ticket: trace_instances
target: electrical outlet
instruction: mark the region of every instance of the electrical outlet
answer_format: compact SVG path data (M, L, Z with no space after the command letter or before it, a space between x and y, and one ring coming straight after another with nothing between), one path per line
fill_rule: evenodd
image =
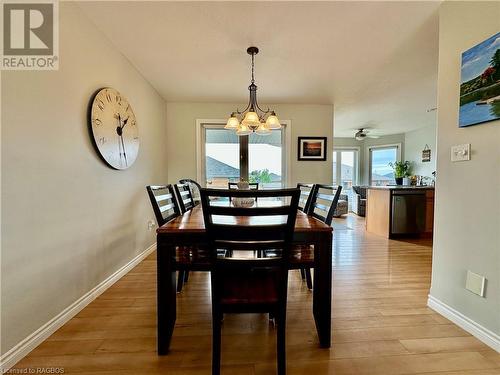
M466 285L466 289L479 296L484 297L486 279L485 277L472 272L468 270L467 272Z
M462 144L460 145L455 145L451 147L451 161L454 162L462 161L466 161L470 160L470 144Z
M147 223L148 227L148 231L151 231L156 225L154 221L153 220L149 220Z

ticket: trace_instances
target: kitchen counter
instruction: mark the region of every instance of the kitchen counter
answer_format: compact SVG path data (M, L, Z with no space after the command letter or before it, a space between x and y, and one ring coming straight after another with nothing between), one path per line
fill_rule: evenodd
M413 190L411 189L420 190L434 190L434 186L415 186L395 185L391 185L387 186L371 186L367 187L367 189L388 190Z
M366 231L390 238L409 236L431 236L433 229L434 203L434 186L395 186L371 186L367 188L366 227Z

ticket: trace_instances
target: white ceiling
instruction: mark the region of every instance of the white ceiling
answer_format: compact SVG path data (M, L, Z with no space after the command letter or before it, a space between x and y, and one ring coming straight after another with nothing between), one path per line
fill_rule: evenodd
M404 132L435 123L435 112L428 113L427 109L436 107L437 64L438 54L438 10L440 2L429 1L415 2L230 2L100 2L79 2L82 9L97 26L136 67L167 101L214 102L245 102L248 96L250 57L245 53L249 45L257 45L261 51L256 60L256 82L259 87L259 102L263 104L272 103L298 103L335 104L335 136L353 136L355 128L370 127L378 134L391 134Z

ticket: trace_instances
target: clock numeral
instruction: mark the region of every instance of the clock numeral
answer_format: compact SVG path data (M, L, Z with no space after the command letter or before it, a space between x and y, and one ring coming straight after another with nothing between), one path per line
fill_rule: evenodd
M131 121L131 126L136 126L136 121L134 120Z
M125 110L127 113L130 108L130 104L127 104L127 106Z
M118 105L120 105L123 103L121 102L122 100L121 96L117 95L116 97L116 101Z
M104 110L105 105L103 101L100 99L99 99L97 104L99 109Z
M99 126L103 125L102 124L102 121L99 119L97 118L93 120L94 124L94 125Z
M105 142L106 144L106 138L104 137L100 137L99 140L99 142L102 146Z
M111 102L112 101L112 97L110 93L108 92L106 92L106 98L108 102Z

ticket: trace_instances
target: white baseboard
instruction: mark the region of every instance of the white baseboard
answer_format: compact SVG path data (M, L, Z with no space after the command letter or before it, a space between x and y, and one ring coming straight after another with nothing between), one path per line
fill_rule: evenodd
M0 358L0 374L4 373L32 351L35 348L82 310L132 269L156 249L156 244L153 244L126 264L100 283L95 287L69 306L56 316L16 345Z
M427 304L429 308L431 308L474 336L481 341L495 350L500 353L500 336L489 330L441 301L433 296L429 295Z

